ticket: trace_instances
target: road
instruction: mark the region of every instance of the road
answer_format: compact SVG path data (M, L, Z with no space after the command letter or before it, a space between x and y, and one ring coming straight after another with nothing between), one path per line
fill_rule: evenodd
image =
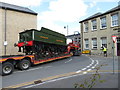
M54 84L56 86L50 85L58 81L64 82L63 81L60 80L66 80L68 81L64 81L67 82L69 81L67 79L69 78L73 81L70 81L69 82L75 81L74 82L78 80L76 77L76 79L72 80L72 79L73 77L81 75L88 75L88 72L93 72L95 70L94 68L100 65L104 64L106 66L101 67L101 70L105 70L110 71L112 70L112 59L111 57L109 58L94 57L90 56L82 55L80 56L76 56L69 58L64 59L55 61L53 62L43 64L32 67L28 70L20 71L16 70L13 74L6 76L2 77L2 87L16 88L23 87L29 88L34 87L49 87L51 88L58 87L56 88L68 86L67 88L71 86L74 87L70 84L66 84L68 83L62 85L60 82L56 83L56 85ZM118 70L118 60L115 60L115 70ZM42 81L43 83L40 85L34 86L35 81L39 82L38 83ZM46 86L46 82L50 82L47 84Z

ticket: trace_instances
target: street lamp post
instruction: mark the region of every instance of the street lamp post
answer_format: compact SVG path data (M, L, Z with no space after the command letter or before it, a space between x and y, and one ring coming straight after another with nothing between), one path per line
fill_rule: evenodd
M67 34L68 36L68 25L63 27L65 28L63 29L66 29L67 27Z

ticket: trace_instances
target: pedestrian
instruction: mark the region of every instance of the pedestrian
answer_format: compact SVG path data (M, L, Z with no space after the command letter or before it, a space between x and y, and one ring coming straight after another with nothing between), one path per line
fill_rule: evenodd
M107 49L104 45L103 48L104 56L108 57L107 56Z

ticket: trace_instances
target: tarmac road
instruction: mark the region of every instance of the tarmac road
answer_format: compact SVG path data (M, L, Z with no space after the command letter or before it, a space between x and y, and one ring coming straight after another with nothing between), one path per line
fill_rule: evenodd
M52 62L40 65L35 66L29 69L30 70L22 71L18 71L16 70L13 74L8 76L4 76L2 79L3 87L14 88L18 88L22 87L27 88L62 88L74 88L74 84L75 82L79 82L81 78L86 78L90 76L90 74L95 72L95 70L94 68L100 65L104 64L103 68L102 66L101 69L102 70L101 73L102 75L100 76L104 79L108 79L104 76L109 76L110 79L110 77L116 80L114 81L117 83L118 78L114 78L117 77L117 74L114 74L114 76L110 75L112 74L112 64L113 66L112 60L113 62L112 57L98 57L82 55L81 56L77 56L65 59ZM115 72L119 71L118 70L118 61L116 57L114 64L115 64ZM35 81L42 81L42 83L35 84L34 80ZM112 88L117 87L119 86L115 84L115 86L113 83L113 86L111 85ZM109 85L108 83L106 86ZM79 80L78 78L79 76ZM96 87L98 87L97 85Z
M92 62L88 57L84 56L75 56L77 57L73 57L60 60L55 61L48 63L43 64L34 66L35 67L31 67L30 69L22 71L16 70L15 71L13 74L7 76L3 76L2 79L2 87L6 87L11 86L18 84L19 84L32 81L34 80L38 80L39 79L48 77L62 74L72 72L83 68L90 64Z

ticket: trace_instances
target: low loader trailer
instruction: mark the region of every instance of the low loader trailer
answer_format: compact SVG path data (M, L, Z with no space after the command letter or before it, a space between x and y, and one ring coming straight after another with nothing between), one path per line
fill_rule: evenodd
M47 58L36 60L35 57L36 59L35 55L21 55L9 56L5 57L7 56L3 56L0 60L0 65L1 63L0 68L1 68L0 71L1 69L0 73L2 76L12 74L13 73L15 68L16 68L20 70L25 70L29 69L30 66L38 64L52 61L64 58L70 57L73 55L69 54L66 54L61 56L55 57Z
M46 28L42 27L40 31L35 29L27 30L19 33L19 39L18 43L14 44L15 46L19 48L18 52L20 52L24 53L24 55L20 55L6 56L1 56L0 63L0 74L4 76L4 75L8 75L12 73L13 73L15 67L16 68L22 70L30 69L29 68L30 66L42 63L56 60L64 58L70 57L74 54L71 54L70 50L68 50L68 45L66 43L66 39L65 35L59 33Z

